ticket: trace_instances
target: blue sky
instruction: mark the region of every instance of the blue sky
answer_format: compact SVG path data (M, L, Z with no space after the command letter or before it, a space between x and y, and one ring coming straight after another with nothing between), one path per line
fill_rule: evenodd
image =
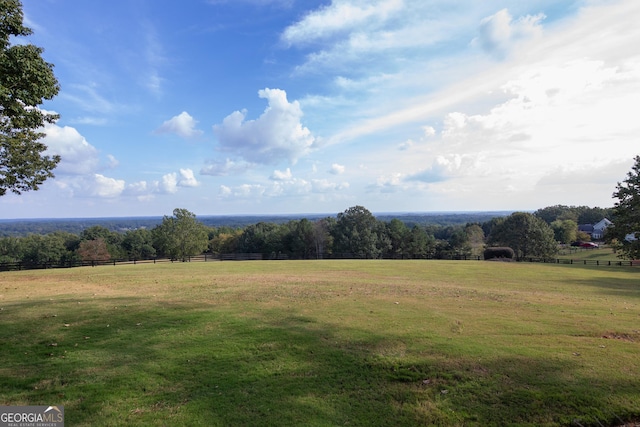
M425 211L532 210L557 204L611 207L616 183L623 180L640 151L638 109L640 98L640 3L636 0L486 0L186 0L181 2L162 0L24 0L25 22L35 31L28 41L42 47L62 86L58 96L41 107L61 114L61 120L45 129L49 152L63 156L54 179L47 181L38 192L0 197L0 218L17 218L169 215L178 206L200 215L239 214L338 213L358 204L374 212Z

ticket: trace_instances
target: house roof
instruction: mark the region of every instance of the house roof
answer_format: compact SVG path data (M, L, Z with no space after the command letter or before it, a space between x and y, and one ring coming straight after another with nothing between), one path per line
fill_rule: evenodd
M603 219L594 225L593 228L598 230L602 230L613 224L611 221L606 218L603 218Z

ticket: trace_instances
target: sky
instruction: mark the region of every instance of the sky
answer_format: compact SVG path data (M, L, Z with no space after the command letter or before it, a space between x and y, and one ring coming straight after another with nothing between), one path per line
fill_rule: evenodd
M62 90L40 108L60 114L59 121L44 128L47 153L63 156L53 178L36 191L0 197L0 218L54 218L171 215L174 208L185 208L198 215L338 213L358 204L374 212L528 211L559 204L611 207L616 184L624 180L640 150L640 24L639 0L183 0L23 0L24 21L35 33L15 42L28 42L44 48L43 57L53 65Z

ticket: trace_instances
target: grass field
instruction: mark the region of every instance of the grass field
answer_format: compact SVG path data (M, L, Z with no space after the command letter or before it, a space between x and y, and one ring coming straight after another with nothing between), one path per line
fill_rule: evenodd
M599 248L593 249L570 247L563 248L556 257L562 259L587 260L614 261L620 261L621 259L617 257L617 255L610 246L603 245Z
M67 426L296 426L555 425L609 426L640 419L640 272L639 268L462 261L257 261L129 265L0 273L0 405L64 405Z

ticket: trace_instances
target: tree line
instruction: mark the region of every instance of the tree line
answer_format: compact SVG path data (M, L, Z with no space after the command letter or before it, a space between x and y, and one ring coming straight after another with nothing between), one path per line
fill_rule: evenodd
M165 216L160 223L151 229L143 228L118 233L100 225L90 227L77 234L61 231L44 234L32 234L21 237L8 236L0 238L0 263L22 262L27 264L68 263L83 261L140 260L159 257L180 260L203 253L215 255L242 253L256 253L267 259L299 259L344 258L373 259L379 258L402 259L454 259L480 257L486 246L504 246L513 248L516 258L551 258L557 253L558 243L566 243L579 237L576 220L569 219L569 213L578 210L601 215L600 208L551 207L539 210L533 213L517 212L507 216L495 217L488 221L453 225L411 225L397 218L386 221L379 220L363 206L354 206L333 217L290 220L284 223L260 222L243 227L211 227L204 224L186 209L175 209L172 216Z

